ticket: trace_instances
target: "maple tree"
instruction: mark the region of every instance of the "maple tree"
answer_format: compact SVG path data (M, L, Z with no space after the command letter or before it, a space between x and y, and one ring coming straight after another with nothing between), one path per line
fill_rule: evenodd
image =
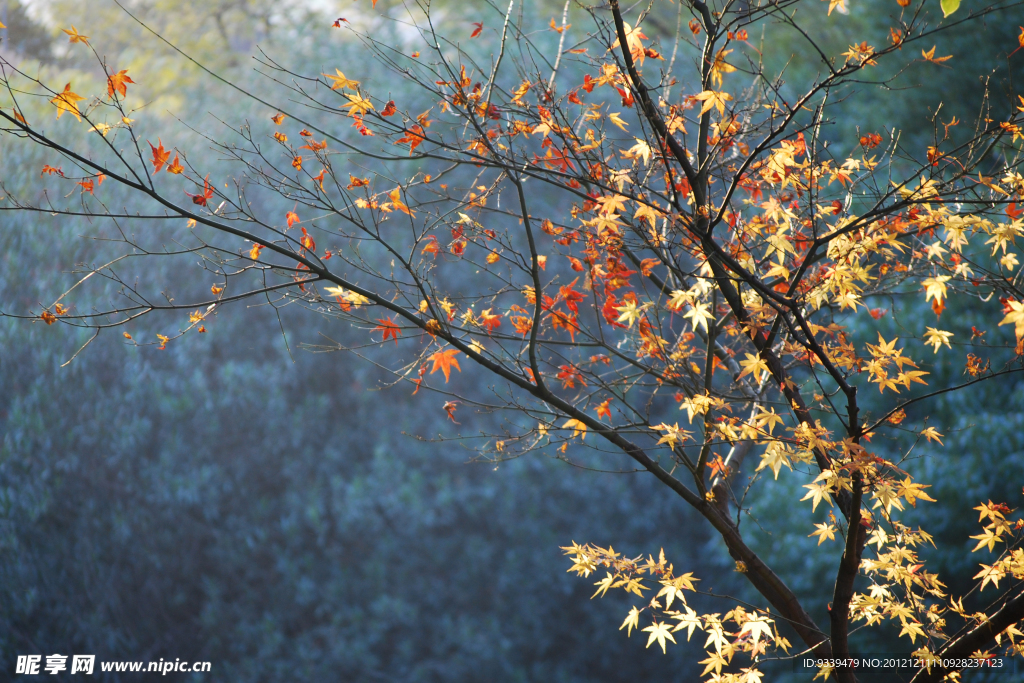
M188 314L182 330L146 341L123 332L125 343L163 349L185 334L204 333L216 311L255 297L360 325L399 384L440 394L436 409L452 424L459 405L510 410L507 432L481 437L481 453L499 459L550 448L568 461L570 444L614 448L677 495L719 535L737 567L766 603L701 614L689 607L685 594L700 592L700 577L677 571L662 552L632 559L589 542L565 547L578 575L598 574L596 597L618 589L639 598L622 625L664 651L682 634L706 633L704 675L719 681L760 681L759 659L809 652L828 662L852 657L851 631L892 622L920 667L913 681L959 678L966 661L1024 653L1024 569L1023 524L1004 503L978 501L983 527L973 551L990 553L968 595L953 596L925 561L928 530L902 522L908 506L940 504L914 476L913 449L921 442L943 444L940 429L908 414L933 396L1024 370L1024 304L1016 239L1024 229L1023 97L1012 92L968 129L955 120L932 119L933 144L919 151L893 130L856 132L858 144L839 153L826 131L842 121L844 99L883 68L916 59L938 69L955 63L955 55L936 55L935 34L957 21L958 2L940 2L947 23L929 24L931 2L898 1L886 31L834 55L800 28L795 1L710 5L698 0L678 5L680 31L659 36L644 8L631 24L616 1L583 9L591 24L550 19L551 46L523 32L510 4L500 20L454 24L441 34L424 6L417 51L387 44L341 18L323 31L350 30L377 60L420 89L419 102L404 102L339 70L294 77L287 99L244 93L267 106L266 121L240 126L237 141L211 141L237 169L230 175L194 167L169 130L149 131L125 100L145 85L144 69L106 64L74 26L64 31L75 48L98 63L105 86L88 95L48 84L5 62L4 132L54 155L39 173L41 187L59 189L67 205L7 194L4 208L129 221L180 219L179 249L154 248L123 230L127 258L199 256L215 280L204 298L159 301L107 264L85 274L120 284L121 303L79 310L77 285L25 318L100 330L123 327L152 312ZM804 515L757 524L801 525L836 565L825 627L749 542L748 500L790 473L807 475ZM753 36L772 23L798 31L821 73L796 94L766 67ZM863 329L890 313L876 304L930 308L933 324L865 337ZM991 330L945 331L955 300L1001 317ZM459 376L472 365L502 384L490 404L458 392ZM133 192L140 206L120 211L101 200L104 180ZM960 380L939 378L934 364L950 362L954 345L970 350ZM880 457L871 440L909 437L910 445L896 458ZM846 1L805 2L842 23ZM25 103L29 93L50 104L56 128ZM824 664L817 675L854 681L854 668ZM263 212L260 193L288 202L290 208ZM1012 6L997 2L971 11L972 20ZM99 148L81 141L98 132Z

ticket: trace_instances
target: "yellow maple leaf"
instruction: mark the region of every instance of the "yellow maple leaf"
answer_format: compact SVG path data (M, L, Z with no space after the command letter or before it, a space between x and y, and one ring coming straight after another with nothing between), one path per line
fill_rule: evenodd
M628 626L627 633L627 637L631 635L631 631L638 626L639 612L634 605L623 623L620 627L620 631Z
M827 523L822 523L820 524L814 524L817 530L808 535L809 537L814 536L818 536L818 543L819 547L825 540L834 540L835 536L836 528L835 526Z
M340 70L336 69L336 75L333 75L322 73L323 76L332 81L331 89L335 90L343 88L354 89L359 85L359 81L348 79Z
M349 107L349 116L361 116L367 112L374 110L373 104L368 100L358 94L346 94L345 97L350 101L342 107Z
M623 28L626 35L627 46L632 57L638 66L642 66L646 52L642 40L648 37L642 33L640 26L633 28L627 23L623 22ZM618 39L611 45L611 50L620 46L620 42Z
M76 103L85 99L70 90L70 82L65 86L65 90L49 101L57 107L57 119L59 120L63 113L66 111L74 115L77 120L81 121L80 113Z
M607 115L608 120L618 127L625 132L628 123L621 119L619 112L614 112Z
M833 10L838 7L841 14L848 14L848 10L846 7L845 0L829 0L828 16L830 16Z
M1006 575L1006 572L998 563L994 565L989 565L979 564L983 569L973 577L974 579L983 578L981 589L982 591L990 581L998 589L998 582Z
M695 99L704 103L701 110L701 115L707 112L716 107L720 115L724 115L725 103L733 99L729 93L710 90L706 90L694 96Z
M88 44L88 36L82 35L78 33L74 25L72 25L71 29L63 29L61 30L69 36L69 43L79 43Z
M646 647L649 648L656 640L663 650L663 653L667 653L666 648L666 639L671 640L674 644L676 642L670 631L668 623L663 622L652 625L643 629L644 632L649 632L650 634Z
M760 380L762 371L765 373L769 372L769 368L765 360L753 354L748 353L745 360L739 362L743 370L737 377L737 380L748 374L753 374L756 380Z
M1012 323L1015 325L1015 334L1018 339L1024 337L1024 302L1016 301L1007 301L1010 310L999 324L1000 326Z
M573 437L580 435L582 440L584 440L587 432L587 428L586 424L579 420L575 419L569 419L563 424L563 428L573 428Z
M711 82L720 88L723 83L723 75L737 71L735 67L727 63L724 59L734 50L726 50L723 48L717 52L711 68Z
M898 495L906 500L910 504L915 507L917 499L933 502L937 502L922 490L931 486L927 485L913 483L908 475L899 485Z

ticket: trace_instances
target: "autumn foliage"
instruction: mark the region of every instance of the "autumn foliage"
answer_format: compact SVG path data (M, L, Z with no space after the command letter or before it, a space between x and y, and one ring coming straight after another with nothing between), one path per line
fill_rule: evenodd
M133 190L141 204L179 219L183 240L217 275L209 298L159 303L134 294L110 310L78 310L73 290L27 318L84 327L126 326L151 311L182 317L178 333L125 341L162 350L184 334L204 332L214 310L254 296L358 325L398 384L454 428L473 402L458 392L470 370L485 373L510 421L508 431L479 438L480 453L498 460L541 450L585 461L584 445L610 449L657 478L717 535L763 601L700 614L687 603L703 578L682 570L688 558L628 557L585 540L564 547L577 575L597 578L597 597L619 589L637 598L621 627L663 650L701 632L706 680L758 682L762 656L848 659L854 629L893 624L907 655L924 663L912 680L956 679L963 659L1024 654L1024 553L1019 516L1005 504L980 501L979 572L969 595L953 595L926 562L929 531L901 521L908 508L936 504L908 456L920 443L942 446L942 427L906 415L933 396L1024 369L1024 304L1017 237L1024 235L1024 97L1015 94L972 127L936 116L932 146L907 147L896 130L856 130L841 108L851 89L913 59L940 70L956 57L938 54L926 15L934 0L893 3L887 42L850 37L847 50L832 54L805 32L803 49L819 58L819 76L790 98L764 64L756 38L771 21L797 25L798 3L841 25L847 2L683 3L679 35L666 34L613 2L588 9L589 26L552 19L546 39L535 44L516 28L512 3L503 22L452 23L441 41L424 18L418 50L386 45L341 19L334 23L396 75L420 87L416 104L361 80L353 65L311 76L267 108L265 120L240 127L242 141L216 143L237 170L231 177L191 166L171 131L131 120L123 99L146 85L140 68L103 65L105 89L80 95L69 84L52 89L9 66L3 130L51 153L38 183L70 192L97 217L118 213L100 201L102 180ZM827 623L821 623L748 541L747 499L785 477L804 477L797 516L758 524L796 525L834 560ZM967 335L948 329L954 307L993 311L1000 323ZM33 89L51 102L54 121L26 121L18 94ZM893 317L897 301L928 316L896 333L871 326ZM288 203L276 214L257 213L247 196L262 191ZM871 446L881 438L909 444L899 459L881 457ZM103 154L86 155L73 142L88 133L108 141ZM829 144L825 128L844 126L852 145ZM851 668L823 666L817 675L854 681ZM959 378L937 380L936 363L957 364ZM72 27L66 32L87 59L88 40ZM7 206L38 210L31 200L7 197ZM166 256L132 243L134 256ZM957 12L956 3L942 0L942 14ZM527 57L543 47L548 62Z

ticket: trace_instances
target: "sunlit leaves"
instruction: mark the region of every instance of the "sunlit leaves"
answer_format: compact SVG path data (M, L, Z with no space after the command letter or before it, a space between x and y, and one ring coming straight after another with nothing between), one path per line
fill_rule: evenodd
M604 23L597 28L617 54L571 46L553 77L517 62L514 31L488 71L480 23L463 18L435 64L407 61L412 45L393 52L370 33L368 55L393 54L408 81L422 79L423 97L357 80L339 70L312 76L309 130L288 130L278 104L263 105L260 138L277 158L255 147L234 179L284 196L266 216L262 200L208 204L230 177L212 183L159 142L134 162L183 176L194 206L180 212L200 236L227 226L242 240L218 258L218 297L236 272L255 274L272 295L355 325L379 365L400 380L452 394L430 416L456 424L456 407L474 400L450 388L475 370L498 373L506 408L530 416L484 438L482 452L503 458L553 446L567 459L598 442L621 449L679 492L689 488L698 511L717 524L768 487L794 492L775 482L784 468L813 510L824 501L826 519L791 514L791 538L833 552L849 526L851 493L857 492L860 518L871 540L861 568L875 582L851 603L850 615L871 625L897 619L911 641L940 627L916 606L941 602L941 584L914 553L916 545L932 542L926 531L902 527L900 512L932 497L911 478L909 452L941 448L942 434L928 422L914 385L950 380L943 363L954 347L973 347L966 372L983 380L1023 353L970 317L948 331L913 321L912 309L972 317L988 302L1024 341L1024 309L1012 275L1019 271L1024 179L1005 153L1024 137L1017 114L976 129L980 142L999 140L999 153L979 167L949 135L957 120L936 119L936 138L922 143L843 115L844 98L828 99L829 149L814 122L824 90L801 100L799 84L787 81L785 92L748 83L779 83L748 39L761 10L746 8L739 24L721 7L720 26L692 24L694 35L711 30L709 47L694 69L690 59L674 59L640 76L621 64L661 58L638 26ZM622 629L642 631L665 652L679 630L705 633L706 672L727 680L757 683L761 672L733 659L741 651L755 659L782 645L768 612L696 613L683 600L694 584L660 558L631 558L574 544L574 572L598 572L595 598L620 589L637 601ZM859 71L884 60L947 62L933 47L916 55L922 31L906 13L890 27L891 43L878 51L851 31L849 51L827 63L816 86L867 81ZM102 176L46 166L41 184L65 187L66 197L89 204ZM123 70L107 76L107 97L94 106L113 109L141 91ZM975 540L979 551L1011 546L996 518ZM746 555L735 566L758 585L765 585L768 570ZM82 116L70 85L51 101L62 112ZM998 558L979 581L996 583L1016 570ZM111 118L92 127L113 143L123 125ZM319 257L310 227L315 218L329 249ZM146 141L145 124L142 115L130 135ZM846 12L844 0L829 0L828 11ZM405 106L429 108L413 119ZM971 304L962 308L951 302L964 294ZM467 43L479 54L458 54Z
M675 425L660 424L653 427L653 429L665 432L658 441L656 445L667 443L670 448L675 448L678 443L680 443L688 438L688 432L680 429L677 422Z
M661 646L663 653L667 653L666 648L666 639L674 643L676 642L670 630L669 624L665 622L659 622L645 628L641 631L650 633L646 647L649 648L655 641Z
M726 104L732 100L732 95L723 91L706 90L694 96L696 100L703 102L701 110L701 114L707 113L713 108L717 109L720 115L724 115Z
M451 369L453 368L461 372L461 368L456 357L459 353L458 349L449 348L435 352L428 357L428 360L432 362L432 368L429 374L433 374L439 369L443 372L445 379L445 384L449 381Z
M583 422L575 418L571 418L563 423L563 429L572 429L572 437L580 436L581 440L585 440L587 432L587 425Z
M818 504L823 500L830 505L832 504L830 493L834 491L836 477L834 473L828 469L819 474L812 484L804 485L808 492L800 501L812 499L812 511L815 511Z
M336 70L336 75L325 74L320 74L324 76L331 82L330 86L332 90L345 89L357 89L359 85L359 81L353 80L346 77L344 73L337 69ZM280 123L275 116L274 123ZM279 114L277 116L283 117L283 115Z
M753 354L748 353L745 360L739 361L743 371L739 374L738 379L743 377L749 374L759 381L762 373L768 373L769 369L766 361L762 358Z
M57 119L59 120L64 112L72 113L79 122L81 118L77 103L86 99L71 91L70 82L65 87L63 91L50 100L50 103L55 105L57 109Z
M734 50L726 50L723 48L716 53L711 69L711 83L716 87L720 88L723 84L723 75L737 71L735 67L725 61L727 57Z
M341 106L349 108L349 115L354 117L361 116L370 111L374 110L373 104L359 93L353 94L346 93L345 96L350 102Z
M562 26L557 26L553 17L550 20L550 28L556 32L560 34L567 29L571 27L571 24L566 24Z
M127 70L120 70L119 72L109 75L107 81L108 93L108 97L113 98L115 93L119 94L121 97L125 97L127 93L127 89L126 84L132 84L136 83L127 75Z
M772 620L763 615L751 614L752 619L745 620L739 634L741 636L749 632L755 651L761 637L769 639L773 638L773 634L771 628Z
M956 12L960 5L960 0L941 0L940 4L944 16L947 17Z
M931 327L927 327L924 339L925 344L933 346L933 352L937 353L940 347L944 345L948 348L950 348L949 340L955 335L951 332L936 329Z
M209 182L209 176L207 175L204 179L203 189L202 193L196 194L185 192L191 199L194 204L201 206L206 207L208 200L212 198L214 193L213 188Z
M828 13L829 17L833 11L838 8L841 14L847 14L848 12L846 7L845 0L828 0L829 2Z
M921 52L923 60L933 63L942 65L942 63L952 59L953 55L949 55L940 57L935 57L936 46L933 46L927 53L923 48Z
M1007 308L1005 316L998 325L1014 324L1014 329L1017 339L1024 338L1024 301L1015 301L1009 300L1006 305Z
M69 29L62 29L63 32L69 36L68 43L77 43L88 44L88 36L79 34L74 25Z
M692 306L682 317L690 321L694 329L703 329L706 333L709 331L708 322L714 322L715 318L710 309L710 304L700 302L696 302ZM746 370L743 374L747 374Z
M623 25L627 43L627 47L634 62L639 65L642 65L646 54L642 40L648 39L643 33L638 25L635 28L624 22ZM612 43L611 48L614 49L620 46L620 42L618 38Z
M628 123L621 119L619 112L615 112L607 114L607 119L616 126L625 132Z
M378 317L376 321L380 324L374 330L374 332L379 332L383 335L380 341L385 342L389 339L393 339L395 344L399 343L397 338L401 336L401 329L397 326L392 318Z
M153 172L157 173L161 171L163 167L167 164L170 156L170 151L164 149L162 142L158 140L158 146L154 146L150 143L152 154L151 162L154 168Z
M639 618L640 614L636 607L632 607L619 629L627 628L627 636L630 636L633 629L638 628Z
M760 471L766 467L771 469L776 480L782 467L785 466L792 470L791 456L792 452L787 448L786 444L780 441L772 441L765 449L761 456L761 461L755 471Z

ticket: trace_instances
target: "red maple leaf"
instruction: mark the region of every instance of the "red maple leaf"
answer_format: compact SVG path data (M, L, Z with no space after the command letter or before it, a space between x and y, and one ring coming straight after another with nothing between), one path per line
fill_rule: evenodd
M207 206L207 201L213 197L213 190L208 180L208 174L204 180L204 192L201 194L193 194L185 192L189 197L191 197L194 204L202 206Z
M400 335L400 329L394 321L393 319L378 319L379 325L372 329L375 331L381 331L383 335L382 338L382 343L387 341L390 338L394 340L397 346L397 340Z

